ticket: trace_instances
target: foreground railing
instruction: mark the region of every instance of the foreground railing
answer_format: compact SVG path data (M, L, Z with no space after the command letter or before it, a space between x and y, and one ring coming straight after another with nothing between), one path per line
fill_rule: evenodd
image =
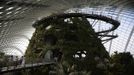
M36 68L36 67L45 66L45 65L54 64L55 62L53 60L44 61L44 60L41 61L41 60L31 61L30 63L23 63L18 65L11 65L11 66L2 67L0 68L0 74L3 74L3 73L14 72L14 71L19 71L19 70L26 70L26 69ZM40 61L40 62L39 62Z

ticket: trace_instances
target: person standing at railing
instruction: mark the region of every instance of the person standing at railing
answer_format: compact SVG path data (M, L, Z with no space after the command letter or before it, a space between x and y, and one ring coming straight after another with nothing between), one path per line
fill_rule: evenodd
M25 64L25 57L23 55L20 60L22 61L20 62L22 66Z
M19 62L18 57L19 56L15 56L13 61L15 66L16 66L16 68L19 63L18 60Z

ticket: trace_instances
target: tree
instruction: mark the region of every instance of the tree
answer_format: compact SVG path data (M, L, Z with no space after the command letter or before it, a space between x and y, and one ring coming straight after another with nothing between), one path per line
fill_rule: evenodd
M131 52L118 53L116 52L111 58L111 63L115 64L114 65L111 69L114 75L133 75L134 73L134 61L133 56L129 53Z

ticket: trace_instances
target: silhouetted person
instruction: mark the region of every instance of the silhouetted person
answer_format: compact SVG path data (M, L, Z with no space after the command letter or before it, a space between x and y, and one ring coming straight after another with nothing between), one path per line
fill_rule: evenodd
M58 55L58 59L56 60L60 61L62 58L63 53L61 52L63 51L59 50Z
M53 54L52 57L55 61L60 61L62 57L62 53L60 49L55 49L53 50L52 51Z

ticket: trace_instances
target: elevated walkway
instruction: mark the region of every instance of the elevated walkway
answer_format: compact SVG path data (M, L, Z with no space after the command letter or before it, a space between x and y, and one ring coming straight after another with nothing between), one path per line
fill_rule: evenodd
M22 70L30 69L44 66L52 64L56 64L55 63L54 61L47 61L45 62L38 63L28 64L20 65L14 66L10 66L1 68L0 73L1 74L11 72Z

